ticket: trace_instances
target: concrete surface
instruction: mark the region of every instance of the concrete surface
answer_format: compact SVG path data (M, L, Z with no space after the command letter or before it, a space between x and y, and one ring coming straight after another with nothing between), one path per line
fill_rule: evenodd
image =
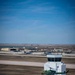
M33 62L21 61L12 61L4 60L0 60L0 64L12 65L16 65L27 66L28 66L41 67L43 67L44 63L38 62ZM66 64L66 68L73 69L75 69L75 64Z

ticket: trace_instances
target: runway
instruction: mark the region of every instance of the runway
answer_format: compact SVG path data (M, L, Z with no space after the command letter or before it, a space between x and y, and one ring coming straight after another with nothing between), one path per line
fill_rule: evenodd
M17 65L21 66L19 65L24 66L30 66L39 67L43 67L44 65L44 63L38 62L33 62L21 61L12 61L4 60L0 60L0 64L11 65ZM66 68L73 69L75 69L75 64L66 64Z

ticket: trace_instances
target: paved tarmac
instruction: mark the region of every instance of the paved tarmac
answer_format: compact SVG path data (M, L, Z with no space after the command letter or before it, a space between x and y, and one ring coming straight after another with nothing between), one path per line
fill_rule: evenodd
M0 60L0 64L11 65L15 65L28 66L41 67L45 66L44 65L44 63L38 62L33 62L21 61L12 61L4 60ZM73 69L75 69L75 64L66 64L66 68Z

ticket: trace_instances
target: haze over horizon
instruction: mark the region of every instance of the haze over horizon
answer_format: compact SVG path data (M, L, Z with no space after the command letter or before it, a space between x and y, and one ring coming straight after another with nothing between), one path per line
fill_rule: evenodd
M38 44L75 44L75 0L0 0L0 43L29 43L33 44L31 43Z

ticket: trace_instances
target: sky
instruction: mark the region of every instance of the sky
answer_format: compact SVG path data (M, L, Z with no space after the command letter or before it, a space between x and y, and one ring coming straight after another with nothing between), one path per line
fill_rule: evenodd
M0 43L21 43L19 44L23 43L36 44L75 44L75 0L0 0Z

